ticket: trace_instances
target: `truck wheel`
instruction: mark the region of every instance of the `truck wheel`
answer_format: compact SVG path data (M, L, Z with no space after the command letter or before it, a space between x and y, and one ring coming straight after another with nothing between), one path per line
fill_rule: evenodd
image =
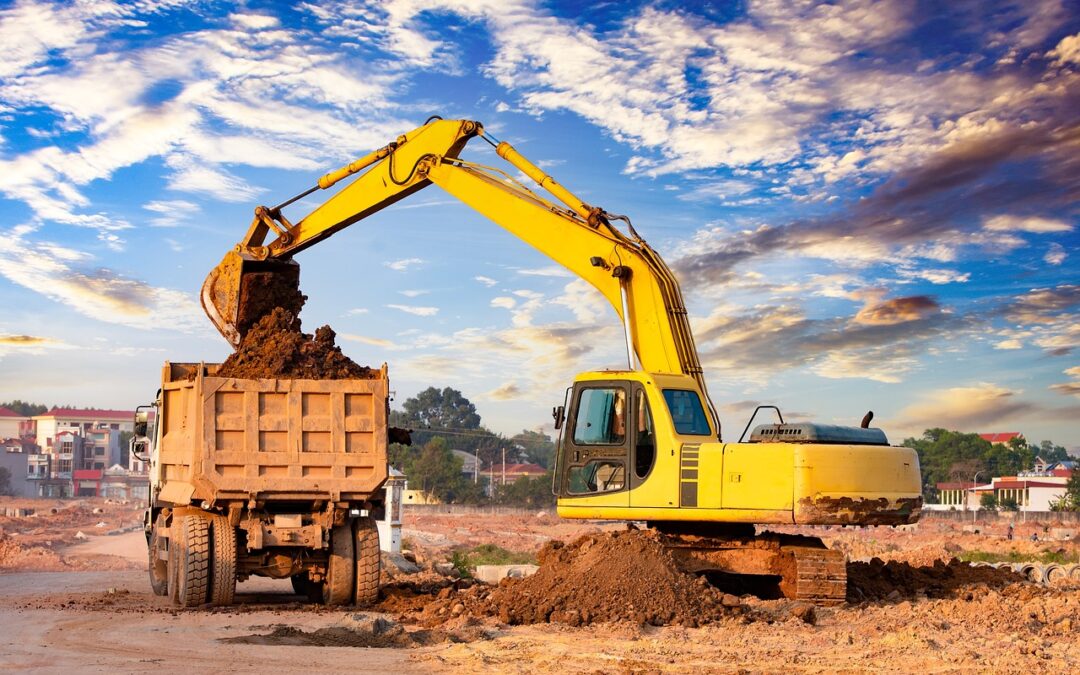
M342 605L352 602L355 576L354 537L350 523L334 528L331 533L331 547L327 571L326 579L323 585L322 594L324 605Z
M210 533L209 520L201 515L187 515L179 518L174 518L171 544L175 545L171 558L175 561L174 570L174 582L173 602L183 607L196 607L208 602L210 566Z
M210 602L217 606L227 606L233 604L235 594L237 559L236 530L231 526L227 517L220 515L211 515L209 519L211 532L211 554L212 572L210 576Z
M381 558L379 536L376 524L373 518L368 517L355 520L355 551L356 563L355 604L359 606L367 606L377 602L379 595Z
M167 596L168 588L168 565L166 560L162 560L159 553L163 548L164 540L158 535L163 525L160 519L152 526L148 544L148 567L151 586L153 594L159 596Z

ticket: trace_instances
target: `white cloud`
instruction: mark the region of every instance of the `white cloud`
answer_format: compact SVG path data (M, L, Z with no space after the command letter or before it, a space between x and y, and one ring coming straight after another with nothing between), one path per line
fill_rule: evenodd
M0 274L12 282L41 294L83 315L99 321L146 329L162 329L189 332L205 332L208 324L198 303L191 295L171 289L155 287L138 280L128 278L108 268L88 269L72 267L73 262L86 260L85 254L58 245L33 242L26 237L29 231L16 229L0 233Z
M1000 215L987 219L983 224L985 229L993 231L1019 231L1033 233L1054 233L1069 232L1074 229L1072 225L1062 220L1035 216L1026 216Z
M408 268L425 263L426 261L420 258L406 258L398 260L386 262L384 265L394 271L406 271Z
M354 308L346 311L344 315L353 316L368 314L369 310L366 308Z
M500 296L491 300L490 305L495 308L512 309L516 306L517 302L514 298L507 296Z
M1053 265L1061 265L1066 260L1067 256L1064 247L1057 243L1052 243L1049 247L1043 259L1047 263Z
M474 280L490 288L494 286L498 283L495 279L488 277L480 275L481 276L475 276Z
M403 348L390 340L355 334L347 333L341 333L340 337L347 340L377 347L389 350L398 350Z
M574 275L561 266L548 266L548 267L529 269L520 269L516 270L518 274L526 276L555 277L571 277Z
M416 289L410 290L402 290L398 292L404 296L409 298L413 298L428 294L430 293L430 290Z
M394 304L387 304L386 307L399 310L400 311L417 316L422 316L424 317L433 316L438 313L439 309L437 307L417 306Z

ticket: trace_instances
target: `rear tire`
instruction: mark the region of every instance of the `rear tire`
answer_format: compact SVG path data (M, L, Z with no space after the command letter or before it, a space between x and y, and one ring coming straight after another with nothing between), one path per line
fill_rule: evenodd
M212 566L210 578L210 602L216 606L227 606L233 604L235 595L237 559L236 532L229 522L227 517L220 515L212 515L208 517L210 522L212 551L210 558Z
M210 583L210 533L209 520L201 515L186 515L173 520L172 543L175 549L170 557L175 560L174 571L174 603L182 607L196 607L207 603Z
M167 560L162 560L159 554L159 550L166 550L161 547L168 540L163 540L159 534L164 525L160 517L152 526L148 544L148 568L151 586L153 594L159 596L164 596L168 594L169 569Z
M330 554L328 562L326 579L323 585L322 594L324 604L329 606L344 605L353 601L355 572L356 568L354 554L354 535L350 524L346 524L332 529Z
M354 521L356 570L354 603L359 606L365 606L373 604L378 601L379 596L381 565L381 558L379 536L376 524L372 517L358 519Z

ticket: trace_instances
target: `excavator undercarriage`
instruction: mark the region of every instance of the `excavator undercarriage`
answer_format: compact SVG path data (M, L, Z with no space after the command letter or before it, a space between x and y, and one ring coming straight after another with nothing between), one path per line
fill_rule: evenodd
M797 599L824 606L839 605L846 601L846 559L842 552L830 550L816 537L769 532L756 533L753 526L743 525L675 523L650 523L659 533L661 542L684 572L705 575L721 589L737 593L749 592L761 597Z

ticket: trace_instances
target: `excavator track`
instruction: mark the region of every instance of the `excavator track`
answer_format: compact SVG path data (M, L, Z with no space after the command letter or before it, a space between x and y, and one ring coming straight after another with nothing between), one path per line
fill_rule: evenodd
M757 535L736 532L699 534L659 527L661 542L672 554L680 568L687 573L717 573L740 576L748 588L768 588L779 597L801 600L824 606L840 605L846 601L846 559L843 553L829 550L819 538L768 532Z

